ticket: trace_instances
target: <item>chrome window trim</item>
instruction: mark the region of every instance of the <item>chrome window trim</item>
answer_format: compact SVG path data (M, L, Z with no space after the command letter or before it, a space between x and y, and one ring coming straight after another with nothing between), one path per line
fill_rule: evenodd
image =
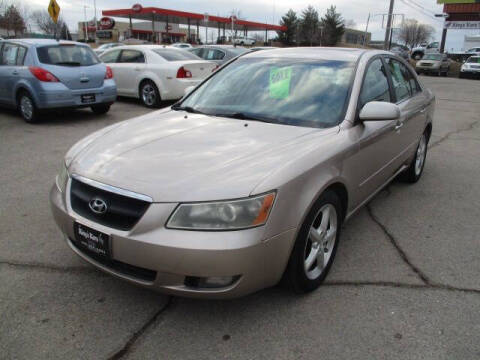
M110 192L120 195L152 203L153 203L153 199L149 196L141 194L120 188L106 184L93 180L84 177L76 174L72 174L71 177L76 180L91 186Z

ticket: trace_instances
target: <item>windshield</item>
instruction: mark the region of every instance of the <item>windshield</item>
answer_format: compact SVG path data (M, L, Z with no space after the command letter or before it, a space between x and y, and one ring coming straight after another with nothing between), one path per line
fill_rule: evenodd
M98 59L90 48L90 47L78 45L60 45L46 46L37 48L37 52L39 60L41 63L53 65L76 66L90 66L99 63Z
M424 60L431 60L440 61L442 59L442 55L437 55L431 54L429 55L425 55L423 59Z
M199 60L199 57L189 52L181 50L172 50L160 49L156 49L152 51L159 55L163 58L168 61L173 61L192 60Z
M240 58L216 74L182 102L178 107L192 111L213 115L256 120L288 125L323 128L336 125L343 119L354 71L355 64L350 62L317 60L293 59Z
M480 57L470 57L467 61L467 63L476 63L480 64Z

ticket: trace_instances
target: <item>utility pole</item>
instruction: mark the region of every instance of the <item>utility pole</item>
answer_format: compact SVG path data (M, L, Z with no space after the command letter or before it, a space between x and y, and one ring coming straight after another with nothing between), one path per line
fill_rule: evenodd
M366 25L365 33L364 34L363 44L364 48L366 46L368 30L370 20L371 16L371 14L369 13Z
M389 42L391 34L392 19L393 15L394 4L394 0L390 0L390 4L387 22L387 25L385 35L384 49L387 50L389 49Z

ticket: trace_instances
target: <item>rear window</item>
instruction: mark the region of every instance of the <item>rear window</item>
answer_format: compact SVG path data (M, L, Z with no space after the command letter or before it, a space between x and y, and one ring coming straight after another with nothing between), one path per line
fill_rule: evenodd
M189 52L180 50L179 50L156 49L152 51L159 55L163 58L168 61L173 61L192 60L199 60L199 57Z
M232 47L234 48L229 48L229 51L234 54L238 56L239 55L240 55L248 51L248 49L246 48L236 47Z
M99 63L98 59L89 47L76 45L54 45L50 46L46 46L37 48L38 57L40 62L45 64L67 66L90 66Z

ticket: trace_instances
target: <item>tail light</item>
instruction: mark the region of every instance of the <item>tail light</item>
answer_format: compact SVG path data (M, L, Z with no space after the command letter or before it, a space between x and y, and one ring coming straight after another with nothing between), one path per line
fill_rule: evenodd
M177 78L192 78L192 74L188 69L187 71L184 67L180 67L177 72Z
M29 67L30 72L40 81L45 82L59 82L58 78L48 71L42 68L38 67L30 66L32 67Z
M112 69L108 66L106 66L106 72L104 80L105 79L112 79L113 77L113 73Z

